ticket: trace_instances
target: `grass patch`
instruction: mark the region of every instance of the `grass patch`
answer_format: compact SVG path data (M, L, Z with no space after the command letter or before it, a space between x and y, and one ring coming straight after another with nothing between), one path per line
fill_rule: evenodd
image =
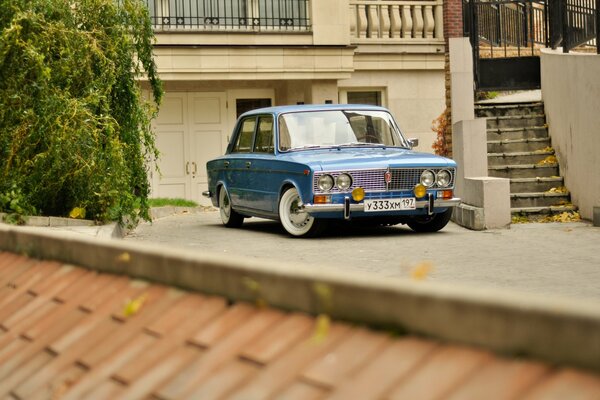
M189 200L177 198L150 198L149 201L149 206L152 207L175 206L178 207L197 207L198 205L196 202Z

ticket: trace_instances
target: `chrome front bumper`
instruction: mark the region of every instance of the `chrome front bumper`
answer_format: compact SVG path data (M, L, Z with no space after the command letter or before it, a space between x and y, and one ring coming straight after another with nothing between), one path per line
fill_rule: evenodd
M349 218L351 212L364 212L364 203L350 203L350 197L345 197L345 203L327 204L305 204L302 206L302 210L308 212L309 214L331 212L343 212L345 218ZM432 214L434 208L445 208L457 206L461 202L460 198L455 197L451 199L437 199L435 198L416 201L416 209L427 209L428 214Z

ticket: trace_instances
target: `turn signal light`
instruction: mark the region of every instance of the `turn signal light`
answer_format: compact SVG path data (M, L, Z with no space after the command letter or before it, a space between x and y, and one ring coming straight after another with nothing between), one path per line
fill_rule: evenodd
M326 204L331 202L331 197L327 195L315 195L314 198L314 204Z
M418 184L414 187L413 192L416 198L420 198L424 197L427 193L427 191L426 187L422 184Z
M352 192L352 197L354 201L358 202L362 201L365 197L365 190L361 187L356 187Z
M441 192L441 197L444 199L452 199L453 197L453 190L445 190ZM439 197L439 194L438 195Z

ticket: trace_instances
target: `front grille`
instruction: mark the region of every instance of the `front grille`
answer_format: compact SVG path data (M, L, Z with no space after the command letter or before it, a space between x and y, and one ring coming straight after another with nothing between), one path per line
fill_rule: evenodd
M389 185L386 185L385 178L386 169L359 170L349 171L339 171L317 172L314 176L313 187L314 193L324 193L318 189L318 178L325 174L329 174L335 178L342 173L347 173L351 175L353 179L353 183L348 192L357 187L363 187L366 192L401 191L406 190L412 190L415 185L419 183L422 172L428 169L436 173L441 170L446 169L451 173L451 182L448 188L453 188L454 184L455 168L396 168L390 169L391 175L391 181ZM327 193L340 193L341 191L335 187ZM432 188L436 188L435 184Z

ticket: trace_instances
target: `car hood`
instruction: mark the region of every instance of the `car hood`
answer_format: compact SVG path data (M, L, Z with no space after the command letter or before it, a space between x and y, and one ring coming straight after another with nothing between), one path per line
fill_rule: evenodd
M348 169L375 169L379 168L434 167L456 167L456 163L453 160L432 154L416 152L412 150L396 148L362 148L339 148L300 151L292 152L280 155L282 159L307 165L315 171L332 171Z

